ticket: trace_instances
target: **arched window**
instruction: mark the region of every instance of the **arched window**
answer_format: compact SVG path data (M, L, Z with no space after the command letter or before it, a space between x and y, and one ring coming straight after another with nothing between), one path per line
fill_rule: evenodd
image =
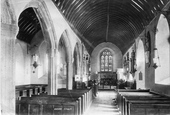
M112 53L108 50L107 49L105 50L102 52L101 51L100 58L100 71L103 72L111 72L113 69L112 70L113 66L113 58Z

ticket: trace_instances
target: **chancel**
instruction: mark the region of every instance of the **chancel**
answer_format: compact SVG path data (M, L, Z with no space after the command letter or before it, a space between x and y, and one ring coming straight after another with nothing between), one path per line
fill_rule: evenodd
M1 21L0 54L0 115L170 115L170 23L170 0L1 0Z

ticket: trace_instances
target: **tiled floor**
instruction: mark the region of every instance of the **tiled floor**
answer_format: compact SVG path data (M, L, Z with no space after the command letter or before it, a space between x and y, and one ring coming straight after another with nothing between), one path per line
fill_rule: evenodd
M116 98L116 92L112 90L109 90L105 91L99 91L96 98L94 100L90 107L85 113L84 115L120 115L118 108L116 104L113 99Z

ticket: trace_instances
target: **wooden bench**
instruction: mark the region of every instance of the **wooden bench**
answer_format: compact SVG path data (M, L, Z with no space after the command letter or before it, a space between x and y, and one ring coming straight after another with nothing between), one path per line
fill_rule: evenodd
M124 90L126 91L120 90L122 91L118 92L118 97L117 102L118 100L118 105L122 114L123 115L129 115L133 114L134 115L138 115L136 111L140 111L140 109L148 110L147 109L144 105L146 105L146 107L151 104L154 107L154 104L158 109L155 110L158 111L156 110L162 111L161 106L169 107L168 106L166 106L170 104L170 98L160 95L156 93L151 92L146 90L147 91L141 91L135 90L137 91L129 90L131 91ZM138 106L134 108L133 104L134 104L138 105L137 104L141 107L145 107L143 108L137 108ZM154 113L150 112L150 114L149 114L145 112L145 114L143 111L142 115L149 115ZM169 112L168 109L166 109L167 113ZM159 114L162 115L164 115L164 113ZM149 108L151 109L155 109L155 108ZM142 104L142 106L139 105ZM140 112L139 113L140 115Z
M93 89L88 90L90 89L81 90L77 89L75 90L71 90L61 89L58 91L58 95L65 96L69 95L72 96L77 96L75 95L79 96L77 95L81 96L82 100L81 102L82 104L82 110L81 108L83 114L87 108L90 104L92 100L92 91Z
M124 94L122 94L121 102L122 100L121 104L122 103L121 107L123 107L121 109L124 115L126 105L126 101L124 101L128 98L126 97L131 97L132 101L134 97L134 100L148 99L153 98L158 98L156 99L161 98L162 98L162 96L153 94L149 92L134 92L136 93L132 92L128 92L127 94L127 92Z
M159 101L144 101L140 102L136 101L131 101L133 102L129 102L128 107L128 109L127 114L124 115L170 115L170 101L167 102L163 101L165 102Z
M63 98L67 98L65 99L69 98L67 99L72 100L74 101L74 100L78 101L78 114L80 114L78 115L83 114L82 107L83 109L83 104L81 95L72 94L71 96L69 95L32 95L32 97L37 97L35 98L43 97L56 98L60 98L58 99Z
M119 107L122 101L121 99L123 98L122 95L125 94L129 93L130 92L135 92L132 94L135 94L137 92L143 92L147 93L151 90L146 89L148 90L142 90L128 89L129 90L125 89L118 89L117 92L118 90L117 99L117 103Z
M117 89L117 92L150 92L150 89L137 89L139 90L133 89Z
M125 101L125 106L124 104L125 110L124 108L125 111L123 112L127 114L124 115L127 115L129 108L129 103L133 103L146 104L170 104L170 99L166 98L156 98L158 97L154 98L149 98L151 97L147 98L148 97L144 98L137 99L133 98L135 99L131 98L127 98L126 96Z
M147 96L145 95L149 96L147 95L153 96L153 94L150 94L149 90L135 90L131 89L133 90L129 89L130 90L120 89L122 90L117 90L119 91L117 95L117 103L120 110L122 114L123 115L124 115L124 110L125 112L124 107L124 96L127 95L136 96L140 96L142 95L145 96L143 95Z
M64 115L78 115L78 103L77 99L73 99L61 97L53 97L50 96L46 97L25 97L21 98L21 100L16 102L17 108L16 106L16 111L17 115L51 115L55 114Z
M41 114L42 115L50 114L49 115L57 114L62 115L62 114L67 115L80 115L84 113L88 105L89 107L90 103L91 101L92 103L92 89L84 90L70 90L62 89L58 91L58 95L51 95L43 94L43 93L39 95L33 95L30 97L22 97L20 101L17 100L16 105L16 111L17 115L21 115L25 114L30 115L33 113L37 114L37 115Z
M59 95L47 95L48 97L53 98L68 98L70 100L74 101L74 100L78 101L78 114L82 114L82 107L83 109L82 105L83 107L82 103L83 105L82 101L82 97L78 95L71 95L73 96L67 95L61 95L63 96ZM45 95L39 95L41 96L34 95L31 97L37 97L35 96L40 97L45 97Z

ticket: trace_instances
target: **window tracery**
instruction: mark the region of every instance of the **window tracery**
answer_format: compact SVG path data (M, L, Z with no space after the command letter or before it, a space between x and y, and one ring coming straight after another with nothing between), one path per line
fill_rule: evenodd
M100 60L100 71L103 72L111 72L113 67L113 58L112 53L108 50L107 49L105 50L102 52L101 51Z

